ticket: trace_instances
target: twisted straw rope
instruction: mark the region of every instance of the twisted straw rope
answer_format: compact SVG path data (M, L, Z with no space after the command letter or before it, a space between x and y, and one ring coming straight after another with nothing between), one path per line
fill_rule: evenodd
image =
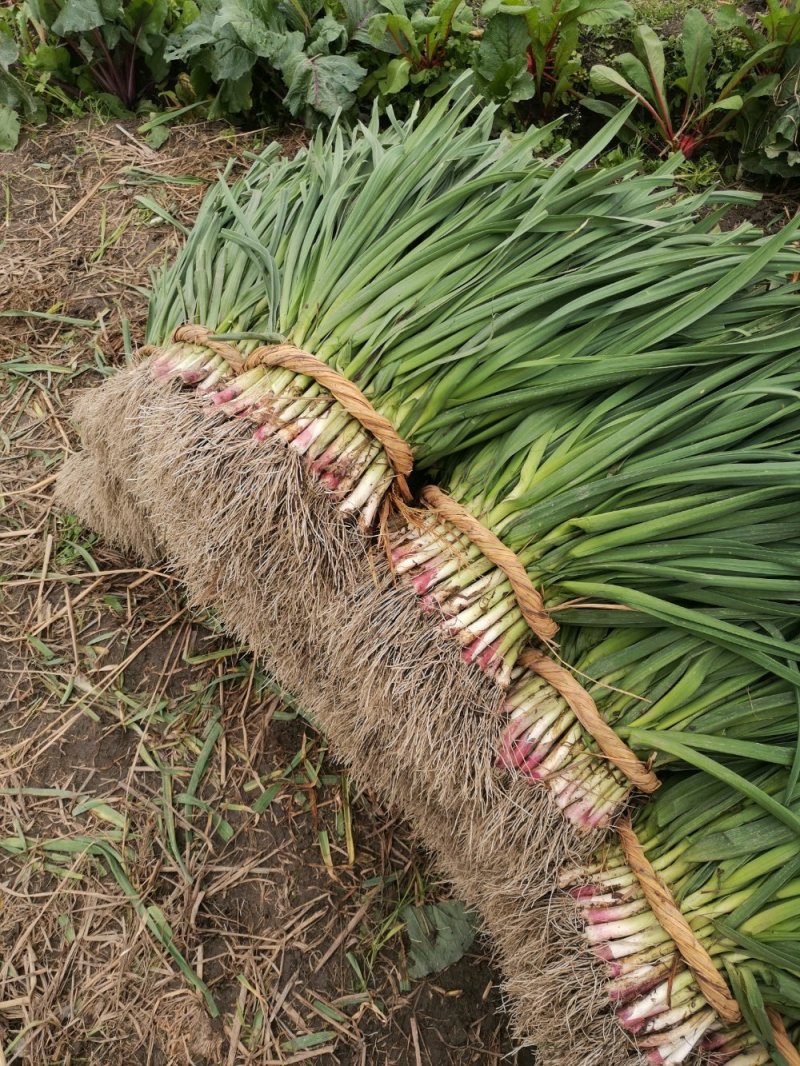
M409 445L397 432L389 420L377 411L357 386L312 354L289 344L258 347L246 358L244 369L250 369L258 365L269 367L282 367L314 379L336 399L349 415L357 420L381 445L395 474L395 487L401 498L407 501L412 499L407 479L413 468L413 454Z
M191 324L186 324L177 327L173 332L172 341L178 343L189 343L203 346L224 358L234 369L239 370L243 364L243 357L241 352L234 346L225 342L212 339L213 332L205 327ZM164 351L163 347L152 345L146 345L137 352L140 358L146 357L157 353L161 355Z
M660 780L638 757L604 720L591 696L567 669L546 655L534 649L526 649L520 657L520 663L545 679L565 700L581 724L596 742L603 753L627 778L630 782L643 792L652 793L660 787Z
M426 505L466 535L477 548L507 576L522 614L529 627L543 643L550 644L558 631L558 626L547 613L543 599L515 554L493 533L460 504L436 486L428 485L422 490L421 497ZM543 653L530 649L522 653L520 662L540 675L559 692L574 712L579 722L595 740L603 753L637 787L645 792L654 792L660 785L658 778L614 732L601 716L592 697L567 670Z
M710 955L702 943L698 940L667 887L661 880L647 858L641 845L632 828L630 818L625 818L617 827L620 840L626 860L639 882L648 903L659 923L672 939L679 953L692 973L702 994L723 1021L734 1023L741 1020L741 1010L729 990L726 982L715 966Z
M787 1032L781 1015L772 1007L766 1007L772 1028L773 1036L776 1048L790 1066L800 1066L800 1051L792 1044Z
M176 328L172 336L173 342L193 343L204 346L222 357L237 371L248 370L256 366L281 367L311 378L325 388L357 422L376 439L383 449L394 474L394 479L390 495L395 503L410 502L411 494L407 480L413 468L413 454L409 445L397 432L391 422L377 411L357 386L315 356L293 345L285 344L258 347L245 358L237 348L225 342L212 339L213 331L200 325L186 324ZM163 353L164 348L150 345L139 350L140 357Z
M428 507L467 536L480 551L505 574L509 581L523 617L534 634L545 643L550 644L558 631L558 626L548 614L541 595L535 587L514 552L505 546L501 540L461 505L435 485L428 485L421 491L421 499Z

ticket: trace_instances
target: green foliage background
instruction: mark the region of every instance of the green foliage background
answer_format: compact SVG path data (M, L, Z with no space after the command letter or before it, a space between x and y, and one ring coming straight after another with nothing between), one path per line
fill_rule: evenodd
M117 0L24 0L0 11L0 150L13 149L25 124L45 122L48 113L146 114L148 142L156 147L169 136L169 124L153 115L225 118L248 125L283 124L294 119L312 127L341 114L355 119L375 107L402 116L438 97L464 69L472 71L476 91L498 104L498 121L513 129L562 118L562 129L580 139L595 113L616 113L620 98L634 98L639 105L620 138L655 158L680 150L699 172L716 173L723 164L760 182L800 176L800 0L768 0L756 15L746 15L733 3L708 11L683 4L639 4L640 18L627 0L486 0L480 9L462 0ZM683 25L646 26L643 16L656 20L681 11ZM699 161L712 152L710 168Z

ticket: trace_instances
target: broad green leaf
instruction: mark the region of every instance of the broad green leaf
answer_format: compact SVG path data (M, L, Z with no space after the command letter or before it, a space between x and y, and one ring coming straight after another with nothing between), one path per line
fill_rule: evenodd
M17 59L19 54L17 45L13 38L6 33L0 27L0 69L6 71Z
M304 57L305 36L299 31L293 31L289 33L273 34L270 40L268 58L284 75L284 80L288 83L295 65Z
M299 116L307 105L330 119L340 110L349 110L355 101L355 92L366 75L366 70L351 56L310 56L303 53L295 53L282 69L289 89L283 101L292 113Z
M67 47L42 44L36 50L32 57L34 68L38 70L51 72L60 71L67 77L70 66L70 53Z
M421 27L417 29L411 20L407 16L393 14L386 15L386 30L394 40L404 41L406 46L412 53L419 54L418 37L429 31ZM433 25L427 28L432 29Z
M122 32L123 28L120 23L113 21L106 21L100 31L107 48L112 52L116 49L122 39ZM90 45L87 38L82 38L79 46L84 53Z
M630 53L623 53L615 59L617 66L629 82L644 96L654 102L653 85L646 67L637 57Z
M439 29L439 19L419 9L412 13L410 19L402 19L402 25L405 26L407 21L417 38L429 35L433 33Z
M157 149L161 147L169 138L171 131L167 124L155 126L144 135L144 140L150 148Z
M369 35L369 24L371 19L380 13L380 9L377 0L342 0L342 6L345 16L345 27L348 38L367 44L371 43Z
M82 33L103 25L106 20L97 0L66 0L51 28L53 33L62 36L72 33Z
M209 109L209 119L223 118L227 115L232 114L245 113L251 110L253 106L252 91L252 73L248 72L240 77L224 81L219 89L217 96Z
M331 15L326 15L322 18L315 21L308 49L310 54L327 54L330 50L330 45L336 42L343 42L346 37L346 30L344 25Z
M742 29L749 26L748 20L740 10L738 4L723 4L718 7L715 14L715 20L718 27L723 30Z
M390 16L384 13L375 15L369 18L366 31L361 29L359 39L379 50L391 54L399 54L400 48L389 32L389 20Z
M178 61L190 59L217 40L215 22L217 15L217 6L212 2L203 8L199 16L184 29L171 37L165 52L165 59L172 61Z
M14 149L18 144L20 129L20 120L16 111L4 104L0 104L0 151L9 151Z
M643 25L637 27L634 37L637 52L647 68L654 95L659 104L659 111L666 111L666 95L664 83L665 59L663 45L659 37L649 26Z
M121 0L99 0L99 6L104 19L108 22L112 22L117 20L121 20L131 7L138 6L143 0L132 0L131 3L126 4ZM155 0L154 6L158 6L163 0ZM146 4L148 0L144 0Z
M637 90L618 72L612 68L601 64L596 64L591 68L590 75L591 86L596 93L617 95L621 93L636 98L640 97L641 93Z
M705 91L708 72L708 64L711 54L713 42L711 28L704 15L698 9L689 9L684 19L681 41L686 71L686 79L685 90L687 97L691 100L702 97Z
M443 903L404 907L400 915L405 921L410 944L408 973L411 978L418 979L432 973L437 973L459 960L469 948L475 939L477 925L475 917L458 901L448 901Z
M458 34L468 34L472 32L475 27L475 14L471 5L465 2L462 2L458 4L452 17L451 28L453 33ZM448 3L448 7L452 6Z
M485 20L489 20L497 14L507 14L517 16L522 15L535 14L537 10L536 3L529 4L522 0L486 0L481 8L481 15Z
M513 103L532 99L536 91L535 83L528 70L524 57L518 57L505 61L498 67L492 80L488 81L480 80L480 91L489 98L507 101Z
M224 33L226 27L230 27L246 47L259 56L269 55L270 39L273 35L270 26L270 5L260 0L222 0L213 26L217 33Z
M385 74L379 81L381 92L386 95L391 95L402 91L408 85L411 68L411 62L405 57L399 57L388 62L385 69Z
M153 35L160 34L163 30L169 14L169 7L168 0L131 0L124 6L124 14L128 24L145 35Z
M528 34L525 22L517 17L498 13L489 23L486 28L477 51L476 70L488 83L493 81L502 67L510 61L516 66L525 61L528 44Z
M627 0L588 0L580 5L578 16L578 20L582 25L594 27L608 25L623 19L633 20L634 16L634 10Z
M176 21L172 22L173 30L176 32L185 28L200 17L200 9L195 0L184 0Z
M737 111L742 109L744 101L741 96L735 95L714 102L708 107L698 116L698 121L709 114L716 111Z
M217 35L212 55L211 72L217 82L223 82L236 80L249 74L256 62L256 54L251 50L243 45L231 27L227 26Z

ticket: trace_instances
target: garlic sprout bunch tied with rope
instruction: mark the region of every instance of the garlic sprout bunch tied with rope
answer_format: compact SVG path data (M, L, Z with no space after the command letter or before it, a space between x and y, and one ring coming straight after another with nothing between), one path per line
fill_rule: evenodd
M636 296L607 304L620 324L633 301L650 311L621 327L619 336L605 335L596 320L577 332L600 334L607 347L569 359L573 342L569 331L559 332L550 352L536 347L522 370L510 367L508 378L530 373L529 363L551 364L524 397L532 413L505 436L468 455L438 483L520 559L534 584L547 586L555 576L571 597L620 599L578 579L590 571L584 560L599 555L606 572L646 570L651 588L657 573L662 584L684 579L688 565L667 576L655 561L659 548L640 561L638 543L653 535L672 540L687 522L699 524L704 512L692 511L687 519L670 519L668 464L678 463L708 495L686 505L712 507L714 490L722 498L726 488L698 472L707 460L724 463L727 437L737 429L722 421L744 411L741 439L757 425L762 409L750 393L765 379L765 404L791 412L791 400L770 394L773 363L782 358L790 375L800 338L796 283L790 280L800 260L789 244L797 232L796 224L766 241L758 234L720 240L694 272L686 267L688 252L684 248L671 268L678 276L659 276L649 286L644 278ZM428 533L411 526L395 538L394 563L419 592L453 617L448 629L460 634L472 660L500 660L499 679L507 685L514 652L528 637L508 581L464 534L436 528L434 502ZM647 512L636 499L637 480L653 479ZM460 565L444 547L449 539L458 543L458 559L470 559L471 567ZM578 376L597 385L593 392L576 394ZM612 494L617 489L620 501L638 506L631 514L621 513ZM489 595L494 613L475 619ZM643 601L631 592L624 606L639 609ZM683 368L706 367L692 378L681 377ZM592 515L588 505L612 511L606 518ZM599 391L602 384L622 380L621 389ZM755 437L759 451L746 457L751 464L766 452ZM668 446L674 428L686 441ZM724 416L714 409L729 394ZM558 316L572 322L572 307ZM768 484L752 491L773 492ZM721 470L730 480L736 471ZM693 275L684 292L684 277ZM785 387L779 376L774 388Z
M615 734L651 765L655 775L672 762L700 765L746 754L758 760L787 762L797 743L797 688L782 678L772 676L737 653L722 649L705 639L667 625L654 628L633 622L613 629L564 626L559 653L592 698L604 722L610 723ZM548 788L571 821L587 830L608 825L626 802L634 782L605 756L592 735L545 677L520 670L505 702L508 723L500 742L499 763L540 787Z
M670 758L683 729L695 731L685 741L695 748L738 735L730 704L746 702L758 682L784 703L797 685L800 644L777 633L774 626L796 613L800 548L800 313L774 311L795 297L793 281L732 301L719 317L726 330L685 348L704 369L670 370L585 402L563 403L533 415L514 432L461 460L444 480L450 496L512 551L533 585L544 590L543 606L561 623L608 626L593 647L563 643L559 652L615 731L645 759L655 750ZM588 754L598 749L551 681L541 679L543 656L533 673L513 671L529 629L511 583L470 538L443 522L433 494L431 516L395 535L394 565L472 660L502 679L515 677L506 703L512 717L502 748L502 761L552 788L571 816L590 827L607 820L625 796L630 784L613 766ZM667 750L660 731L678 731ZM711 315L701 329L715 328Z
M605 973L606 995L620 1025L631 1034L648 1063L675 1066L701 1050L713 1064L797 1066L800 1023L800 800L796 772L741 759L730 770L735 786L704 774L674 774L657 796L633 818L633 829L623 824L621 843L608 842L592 867L563 876L584 919L586 941ZM678 912L673 936L664 928L672 909Z
M156 285L147 332L148 345L168 345L151 363L158 378L179 377L207 392L229 376L225 358L241 372L212 398L224 412L254 421L258 440L277 438L301 456L342 513L355 515L369 529L391 486L402 496L412 464L422 467L515 425L526 410L526 393L549 367L547 359L524 362L561 329L560 308L570 306L574 324L588 323L573 356L598 350L598 334L608 330L607 316L597 314L594 294L599 280L613 273L617 292L631 294L630 324L640 315L634 296L644 287L638 275L655 248L677 241L662 276L675 276L693 255L710 258L708 231L715 216L697 221L708 196L673 200L672 164L651 175L638 175L636 162L591 170L590 165L614 135L610 124L578 152L541 154L554 135L551 126L516 137L492 136L493 108L482 108L463 87L442 100L426 117L379 131L376 122L348 136L338 130L314 142L292 160L264 157L232 189L223 181L211 196L175 265ZM213 333L214 350L189 344L198 326ZM510 381L507 367L518 364Z
M673 161L644 176L634 160L603 168L593 165L625 117L616 118L577 152L553 147L553 126L514 136L492 134L493 113L461 81L424 116L379 127L378 117L348 133L336 127L287 160L272 146L230 185L230 170L211 188L177 261L155 278L144 347L148 359L83 397L76 411L86 451L66 465L59 497L112 539L134 550L139 536L157 550L141 524L141 513L152 513L149 500L136 502L136 470L147 412L176 405L172 382L187 384L221 415L235 416L273 458L269 482L275 496L261 499L264 528L275 518L275 535L310 556L305 570L317 598L321 571L350 572L352 552L342 547L342 516L371 530L389 503L402 507L408 496L408 474L518 425L541 378L574 356L573 372L561 375L555 391L597 388L605 378L587 379L581 363L614 343L613 326L637 332L654 279L673 282L672 300L686 296L703 275L684 271L688 263L717 262L715 248L725 242L713 230L727 203L742 197L715 193L675 198ZM191 420L182 401L186 421L181 455L185 477L204 476L203 456L189 466L190 435L207 436L215 420ZM245 428L216 435L214 457L218 463L244 446ZM610 377L625 380L644 369L630 359ZM230 514L231 545L240 541L238 515ZM570 327L570 349L560 349L558 337ZM293 522L283 518L289 492Z

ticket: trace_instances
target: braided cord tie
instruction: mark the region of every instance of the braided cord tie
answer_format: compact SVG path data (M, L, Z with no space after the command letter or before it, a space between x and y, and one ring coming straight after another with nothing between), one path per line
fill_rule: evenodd
M646 899L660 925L673 941L680 955L693 975L702 994L723 1021L733 1023L741 1021L741 1010L705 947L697 938L675 901L669 889L659 877L647 858L628 817L617 826L621 844L627 862L639 882Z
M171 338L173 342L178 343L196 344L205 347L219 355L237 371L241 370L244 363L244 356L235 346L223 341L213 340L213 331L200 325L184 324L175 329ZM148 345L139 349L138 356L142 358L158 354L162 354L165 350L163 346Z
M512 587L517 603L526 622L535 635L546 644L551 644L559 628L546 610L542 596L532 583L527 573L514 552L505 546L501 540L460 504L436 486L428 485L422 490L421 498L429 509L464 533L479 550L506 575Z
M507 576L523 617L534 634L545 644L550 644L558 631L558 626L547 612L543 599L515 554L464 507L436 486L428 485L422 490L421 497L424 503L441 518L449 522L468 537L479 550ZM547 655L529 648L520 657L520 663L540 675L565 699L581 724L593 738L602 752L636 787L645 792L654 792L660 785L658 778L616 734L601 716L592 697L566 669Z
M787 1032L782 1018L778 1011L771 1007L767 1007L766 1010L772 1027L773 1037L776 1048L790 1066L800 1066L800 1052L792 1043Z
M710 955L702 943L698 940L667 887L649 862L628 818L616 826L627 863L635 875L658 922L673 940L680 955L693 975L702 994L723 1021L734 1024L742 1020L741 1010L722 975L716 968ZM792 1043L780 1013L769 1005L766 1009L770 1023L775 1047L790 1066L800 1066L800 1052Z
M398 433L389 420L374 408L368 399L355 384L312 354L288 344L258 347L245 359L244 368L249 369L259 365L267 367L282 367L313 379L330 393L339 404L375 438L382 447L395 475L393 488L401 500L408 501L412 498L407 480L413 468L413 454L409 445Z
M602 752L625 776L639 790L646 793L652 793L660 787L660 781L656 775L628 746L614 731L601 715L592 697L566 668L548 656L534 649L526 649L520 656L520 664L532 670L547 681L565 700L582 726L593 738Z

